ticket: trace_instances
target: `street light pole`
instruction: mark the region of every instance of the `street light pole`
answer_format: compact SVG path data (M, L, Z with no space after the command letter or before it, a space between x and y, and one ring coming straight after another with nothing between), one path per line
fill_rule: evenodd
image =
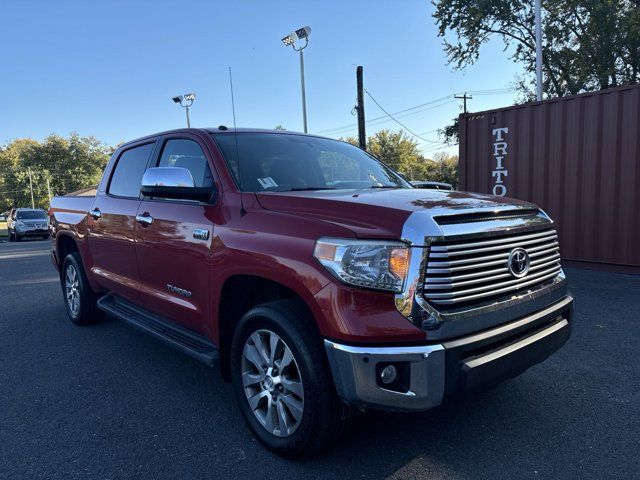
M286 46L290 46L299 53L301 84L302 99L303 121L304 132L307 133L307 123L306 100L306 95L304 71L304 63L303 50L307 47L309 40L309 35L311 31L310 27L307 26L299 29L283 38L282 41ZM297 48L295 42L304 39L305 41L304 45Z
M186 112L187 127L190 128L189 108L193 103L195 99L195 93L189 93L177 96L172 98L173 101L178 104L182 107L185 108Z
M302 98L303 120L304 132L307 133L307 124L306 101L305 83L304 72L304 62L303 51L302 47L299 51L300 64L301 86Z

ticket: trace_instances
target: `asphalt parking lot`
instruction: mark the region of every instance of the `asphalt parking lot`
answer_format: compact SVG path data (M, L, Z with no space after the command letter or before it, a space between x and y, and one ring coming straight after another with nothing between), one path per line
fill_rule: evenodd
M640 276L568 269L576 305L573 335L565 348L521 376L487 392L417 415L369 413L356 418L343 440L319 458L294 462L282 460L262 448L245 428L230 389L215 371L112 319L91 327L75 327L67 320L55 272L48 258L49 241L0 242L0 479L43 478L121 479L260 478L418 478L443 479L508 478L640 478Z

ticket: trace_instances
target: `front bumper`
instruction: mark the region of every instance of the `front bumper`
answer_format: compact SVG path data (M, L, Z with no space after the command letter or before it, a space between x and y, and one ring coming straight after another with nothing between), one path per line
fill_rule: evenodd
M49 236L49 230L47 229L29 229L25 230L19 230L21 231L16 230L16 235L24 238L25 237L33 237L37 236L40 237L45 236Z
M366 347L345 345L325 340L325 345L338 394L346 403L363 408L402 411L415 411L426 410L440 405L446 397L483 390L509 378L519 375L531 366L544 360L564 345L570 336L573 307L573 298L568 295L562 299L543 309L500 326L467 336L431 345L399 347ZM396 384L384 385L380 378L380 370L388 365L394 365L400 373Z

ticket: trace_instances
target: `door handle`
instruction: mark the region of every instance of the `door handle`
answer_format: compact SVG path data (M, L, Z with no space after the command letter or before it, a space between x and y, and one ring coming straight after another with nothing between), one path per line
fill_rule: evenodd
M94 208L88 212L92 218L96 220L98 219L102 216L101 212L98 208Z
M149 213L144 213L144 214L136 216L136 221L144 226L148 226L152 224L153 222L153 217L148 214Z

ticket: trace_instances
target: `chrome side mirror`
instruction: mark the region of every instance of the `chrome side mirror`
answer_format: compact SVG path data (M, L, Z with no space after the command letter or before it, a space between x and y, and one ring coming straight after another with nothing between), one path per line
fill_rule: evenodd
M196 187L191 173L188 169L180 167L155 167L147 170L142 179L141 193L144 197L189 200L208 202L212 197L215 190L211 187Z

